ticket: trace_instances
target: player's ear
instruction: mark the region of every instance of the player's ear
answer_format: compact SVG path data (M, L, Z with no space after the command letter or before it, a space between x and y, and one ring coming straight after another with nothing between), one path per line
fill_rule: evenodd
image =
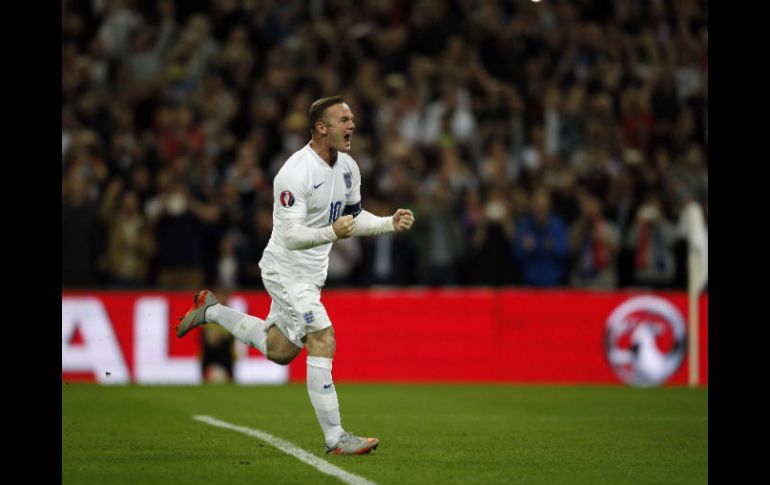
M327 133L327 128L325 124L322 120L317 120L314 126L316 130L319 134L326 135Z

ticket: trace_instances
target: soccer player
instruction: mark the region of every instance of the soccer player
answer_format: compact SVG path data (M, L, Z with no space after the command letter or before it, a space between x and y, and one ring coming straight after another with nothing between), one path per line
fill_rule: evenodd
M211 291L203 290L194 295L192 308L181 318L176 335L181 338L192 329L207 323L216 323L225 328L239 340L257 349L270 360L286 366L307 346L307 386L309 397L324 435L326 452L330 454L365 454L378 447L378 438L362 438L342 429L338 400L331 375L335 346L335 338L332 324L320 299L320 291L326 279L330 251L333 241L354 236L369 236L409 230L415 220L410 209L398 209L392 216L378 217L363 209L360 191L361 177L358 165L349 154L355 126L353 113L340 95L316 100L310 108L311 141L286 161L275 177L273 185L273 230L260 263L264 285L272 300L270 311L265 320L236 311L219 303Z

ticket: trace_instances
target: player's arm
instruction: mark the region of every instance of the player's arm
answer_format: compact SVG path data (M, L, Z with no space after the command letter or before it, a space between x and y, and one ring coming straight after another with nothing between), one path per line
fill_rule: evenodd
M291 250L298 250L307 249L336 241L338 238L332 226L328 226L323 228L313 228L302 225L298 219L288 219L276 225L276 229L280 232L283 241L287 248Z
M289 219L280 223L277 227L287 248L291 250L299 250L306 249L333 242L339 239L347 238L355 233L356 223L351 216L342 216L332 225L322 228L313 228L302 225L297 219Z
M352 158L350 164L352 175L352 189L348 195L348 199L343 213L343 217L350 216L355 219L355 230L353 235L358 236L374 236L388 233L405 231L410 229L414 221L414 216L411 210L407 209L399 209L391 216L379 217L363 209L361 202L361 177L359 167Z
M410 229L414 222L414 216L411 210L399 208L392 216L386 216L382 217L376 216L363 209L359 212L355 220L356 223L354 236L375 236L388 233L405 231Z

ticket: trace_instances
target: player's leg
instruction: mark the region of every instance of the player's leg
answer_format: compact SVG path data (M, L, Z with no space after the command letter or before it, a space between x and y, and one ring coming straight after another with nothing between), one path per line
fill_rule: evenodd
M336 443L344 431L341 425L341 421L338 400L331 376L333 358L335 349L335 343L333 327L329 326L324 329L306 335L305 343L308 351L306 360L307 366L307 387L309 397L323 432L327 449Z
M332 379L332 365L336 344L333 327L329 326L320 330L306 334L307 360L307 386L309 396L325 438L325 449L328 454L365 454L378 447L379 441L375 438L360 438L349 432L345 432L341 425L338 397Z
M301 348L292 343L279 329L276 325L270 325L267 331L267 351L268 359L280 365L288 365L301 352Z
M194 328L207 323L216 323L223 327L239 340L259 350L264 355L269 358L267 354L267 336L266 331L269 326L266 321L233 309L219 303L215 296L209 290L202 290L194 296L192 308L180 319L180 323L177 327L177 337L181 338Z

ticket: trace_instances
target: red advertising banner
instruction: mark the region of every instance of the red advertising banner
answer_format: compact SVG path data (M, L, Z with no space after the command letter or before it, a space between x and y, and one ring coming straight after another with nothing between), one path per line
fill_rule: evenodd
M406 290L325 290L321 296L336 330L337 350L334 362L335 381L418 381L592 384L679 385L687 384L687 294L682 292L600 292L573 290L410 289ZM151 383L195 384L202 381L200 364L201 336L197 328L181 340L173 333L177 318L190 307L190 292L62 292L62 379L90 379L104 384ZM234 380L241 383L277 383L306 378L304 353L286 368L267 361L255 350L237 342ZM266 292L235 292L223 303L261 318L267 315L271 301ZM700 385L708 383L708 295L699 298Z

